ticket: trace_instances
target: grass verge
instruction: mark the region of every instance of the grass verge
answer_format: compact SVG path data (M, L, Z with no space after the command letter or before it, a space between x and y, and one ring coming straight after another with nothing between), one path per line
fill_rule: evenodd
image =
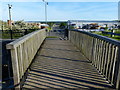
M120 36L114 35L113 34L111 38L111 35L107 34L103 34L102 32L92 32L92 33L100 35L105 36L107 37L115 40L120 41Z
M56 36L48 36L45 38L59 38Z

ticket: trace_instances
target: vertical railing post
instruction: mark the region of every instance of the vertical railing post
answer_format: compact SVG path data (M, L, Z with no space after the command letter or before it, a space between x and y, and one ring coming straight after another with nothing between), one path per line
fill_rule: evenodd
M19 71L19 67L17 55L17 51L16 48L11 50L12 63L13 71L14 81L14 85L16 85L20 83L20 78Z
M114 80L115 78L114 82L115 80L115 85L117 89L119 88L120 90L120 47L119 45L117 53L117 58L115 59L117 59L116 61L115 74L114 78L115 76Z
M120 89L120 63L119 63L118 76L117 77L116 88L119 89Z
M109 81L111 85L113 85L118 89L120 89L120 43L116 41L109 39L109 38L97 35L86 32L81 31L71 30L69 34L69 40L80 49L81 52L84 53L84 54L87 58L91 60L94 65L99 71L99 73L100 71L102 75L103 74L105 78Z
M14 85L17 87L14 87L20 89L20 86L22 78L24 78L24 75L25 73L28 69L38 50L42 43L46 37L46 33L45 30L39 30L41 31L36 31L29 34L14 41L6 45L6 48L10 50L11 52L11 57L12 65L13 73Z
M11 41L13 38L13 33L11 29L9 30L8 30L10 37Z

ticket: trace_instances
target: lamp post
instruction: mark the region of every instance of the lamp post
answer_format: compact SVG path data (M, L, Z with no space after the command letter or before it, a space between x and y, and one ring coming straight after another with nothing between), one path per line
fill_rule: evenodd
M1 29L2 27L2 31L3 33L3 28L4 28L3 24L3 20L2 19L2 24Z
M45 21L47 25L47 8L48 2L45 1L45 0L41 0L45 3Z
M11 11L12 5L8 4L9 14L9 18L10 26L10 30L11 40L12 38L12 29L11 16Z

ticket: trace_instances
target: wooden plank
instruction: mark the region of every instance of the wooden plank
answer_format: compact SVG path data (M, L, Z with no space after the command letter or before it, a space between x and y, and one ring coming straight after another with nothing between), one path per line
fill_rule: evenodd
M31 63L33 59L36 54L36 53L44 40L46 37L46 33L45 35L46 31L44 30L38 30L40 31L36 31L25 36L10 43L6 45L7 49L10 49L11 50L12 64L13 67L14 81L15 86L16 84L20 83L20 78L21 80L23 76L27 69Z
M22 43L24 42L38 33L43 31L45 30L38 30L40 31L36 31L22 37L6 45L7 49L12 49L18 46Z
M15 50L11 50L12 57L11 55L12 59L12 62L13 74L14 81L14 85L19 84L20 80L19 69L18 60L17 56L16 49Z
M108 79L111 84L114 83L115 86L116 84L116 79L118 83L119 82L119 78L117 77L119 72L117 70L119 66L118 64L120 60L117 59L117 57L120 57L120 53L119 55L118 52L117 48L120 47L120 42L119 42L115 40L109 39L109 38L94 34L87 32L76 30L70 30L71 34L69 37L72 38L71 41L75 46L78 46L78 44L77 42L79 42L82 44L80 45L79 46L79 47L82 53L84 53L85 56L90 59L96 68ZM90 37L93 37L93 43L91 47ZM76 36L79 35L76 33L81 33L79 34L81 37ZM78 37L76 40L76 38L73 38L73 36L76 37L74 36ZM80 38L82 39L77 39L79 38ZM95 47L92 47L93 45ZM77 41L80 40L82 41ZM115 50L114 48L115 46ZM91 58L90 56L91 54ZM92 48L92 51L91 49ZM117 85L118 87L118 84Z
M47 38L41 49L38 53L31 67L30 72L24 85L26 85L27 82L31 81L34 83L29 83L29 85L38 84L37 86L38 88L40 87L39 84L45 85L47 86L51 86L51 88L55 88L54 87L57 89L59 85L62 87L66 87L72 89L75 87L75 89L111 89L112 87L97 71L95 67L93 67L89 61L81 52L77 50L77 48L66 40L53 40L55 39L47 40ZM50 85L51 84L53 85Z

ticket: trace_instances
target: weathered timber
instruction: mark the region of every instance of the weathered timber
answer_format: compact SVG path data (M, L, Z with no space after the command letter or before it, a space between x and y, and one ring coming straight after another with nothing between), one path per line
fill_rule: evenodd
M69 30L69 39L74 45L78 47L83 54L91 61L92 61L93 65L100 71L111 84L117 88L120 88L120 42L106 37L94 34L87 32L76 30Z
M114 89L111 84L108 83L101 74L97 71L95 67L93 67L91 62L71 43L67 40L59 40L59 38L47 38L41 48L36 55L36 56L30 68L30 71L24 84L22 88L22 90L26 89L37 90L41 89L50 90L58 89L63 90L84 90L101 90Z
M14 82L15 85L20 83L20 78L21 80L23 76L27 69L31 63L33 59L36 54L36 53L40 47L40 46L46 37L46 31L44 30L38 30L40 31L36 31L29 34L16 40L15 41L10 43L6 45L7 49L10 49L11 53L12 61L13 72Z

